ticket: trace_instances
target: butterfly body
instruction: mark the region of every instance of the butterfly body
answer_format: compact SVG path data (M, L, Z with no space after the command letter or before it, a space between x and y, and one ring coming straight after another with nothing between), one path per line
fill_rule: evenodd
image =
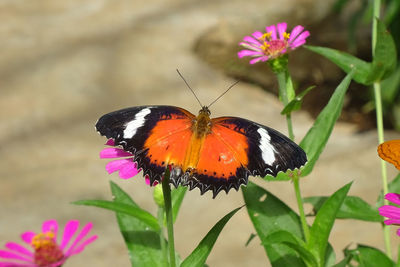
M212 189L214 197L222 190L228 191L232 188L238 190L241 184L247 184L248 176L253 175L265 176L269 174L275 176L281 171L298 169L306 163L307 158L303 150L284 135L270 128L242 118L228 117L210 118L210 110L204 106L197 117L182 108L171 106L141 106L124 109L106 114L100 118L96 125L96 129L100 134L112 139L125 150L133 154L139 168L143 169L145 175L149 176L151 184L156 180L160 182L167 166L171 168L171 181L175 186L182 185L188 186L192 189L198 187L202 193Z

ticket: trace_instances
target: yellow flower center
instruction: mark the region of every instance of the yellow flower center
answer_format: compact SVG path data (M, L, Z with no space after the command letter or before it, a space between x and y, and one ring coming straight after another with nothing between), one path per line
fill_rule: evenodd
M48 265L59 261L65 256L57 244L55 240L55 236L52 230L44 233L40 233L34 236L31 242L31 246L35 249L34 256L34 262L39 266L43 267Z
M288 39L290 38L290 34L286 32L283 33L283 40L279 39L273 40L271 38L271 32L267 32L262 35L262 36L258 39L264 43L261 47L265 54L271 58L275 58L281 55L286 52L286 50L288 47Z

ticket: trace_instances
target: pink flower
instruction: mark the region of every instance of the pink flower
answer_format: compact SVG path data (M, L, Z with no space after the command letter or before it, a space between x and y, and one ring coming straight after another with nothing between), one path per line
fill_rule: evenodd
M293 29L291 33L286 33L287 26L286 22L275 25L267 26L265 33L257 31L252 34L252 36L245 36L239 45L243 46L245 49L238 52L238 57L241 58L247 56L255 58L249 61L251 65L260 61L264 62L270 59L276 58L302 45L306 42L306 38L311 34L307 31L303 31L305 27L298 25Z
M388 225L392 224L400 226L400 208L395 206L389 205L386 205L382 206L378 209L381 216L389 218L383 222L387 225ZM393 193L389 193L385 195L385 199L395 204L400 205L400 194ZM397 230L397 235L399 235L400 237L400 229Z
M42 223L42 232L37 234L31 231L25 232L21 235L22 240L30 246L33 250L33 252L25 247L17 243L11 242L5 243L6 250L0 250L0 267L57 267L62 265L70 256L82 252L85 247L97 239L97 234L85 239L92 227L92 223L86 224L75 238L71 245L68 245L79 227L79 220L70 220L65 226L63 235L61 241L57 244L57 238L58 224L56 220L49 220Z
M106 171L110 174L116 171L119 171L119 177L123 179L127 179L131 178L135 176L141 171L137 169L137 163L133 159L134 155L120 148L116 147L114 141L110 138L105 145L112 146L102 150L100 153L100 158L118 158L111 161L106 164ZM150 185L150 180L148 176L145 176L146 184Z

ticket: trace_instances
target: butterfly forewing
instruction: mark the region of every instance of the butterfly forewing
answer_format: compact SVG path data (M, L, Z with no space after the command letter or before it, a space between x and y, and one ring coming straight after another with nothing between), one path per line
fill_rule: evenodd
M152 184L155 180L160 181L167 164L176 164L179 168L179 163L183 161L184 154L186 150L185 147L192 133L190 127L195 116L186 110L177 107L167 106L142 106L119 110L105 115L100 118L96 125L97 131L108 138L114 139L116 145L120 145L125 150L134 154L134 161L138 162L138 167L143 169L145 175L149 175L150 181Z

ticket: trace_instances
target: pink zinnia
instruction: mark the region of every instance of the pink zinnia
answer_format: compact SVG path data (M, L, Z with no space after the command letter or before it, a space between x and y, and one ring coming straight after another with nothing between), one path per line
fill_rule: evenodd
M276 58L302 45L306 42L306 38L311 34L307 31L303 31L305 27L298 25L293 29L291 33L286 33L287 26L286 22L275 25L267 26L265 33L257 31L252 34L252 36L245 36L242 42L238 44L247 49L238 52L239 59L246 56L255 57L248 63L253 64L262 61L262 62Z
M116 171L119 171L119 177L123 179L128 179L134 177L141 171L137 168L137 164L134 160L134 155L120 148L116 147L114 142L111 138L105 144L112 147L104 148L100 153L100 158L117 158L111 161L106 164L106 171L110 174ZM150 180L148 176L145 176L146 184L150 185Z
M79 221L75 220L69 221L65 226L63 235L61 241L57 243L58 224L56 220L47 220L42 225L42 232L36 234L36 233L30 231L22 233L21 237L23 241L33 248L33 252L25 247L17 243L11 242L5 243L6 250L0 250L0 259L6 259L0 261L0 267L57 267L62 265L70 256L82 252L85 247L97 239L97 234L85 239L92 227L92 223L89 223L84 226L70 246L67 244L69 243L79 227Z
M385 205L383 206L382 206L378 209L381 216L389 218L383 222L387 225L393 224L399 226L400 226L400 208L395 206L389 205ZM385 199L395 204L400 205L400 194L393 193L389 193L385 195ZM400 229L397 230L397 235L399 235L400 237Z

